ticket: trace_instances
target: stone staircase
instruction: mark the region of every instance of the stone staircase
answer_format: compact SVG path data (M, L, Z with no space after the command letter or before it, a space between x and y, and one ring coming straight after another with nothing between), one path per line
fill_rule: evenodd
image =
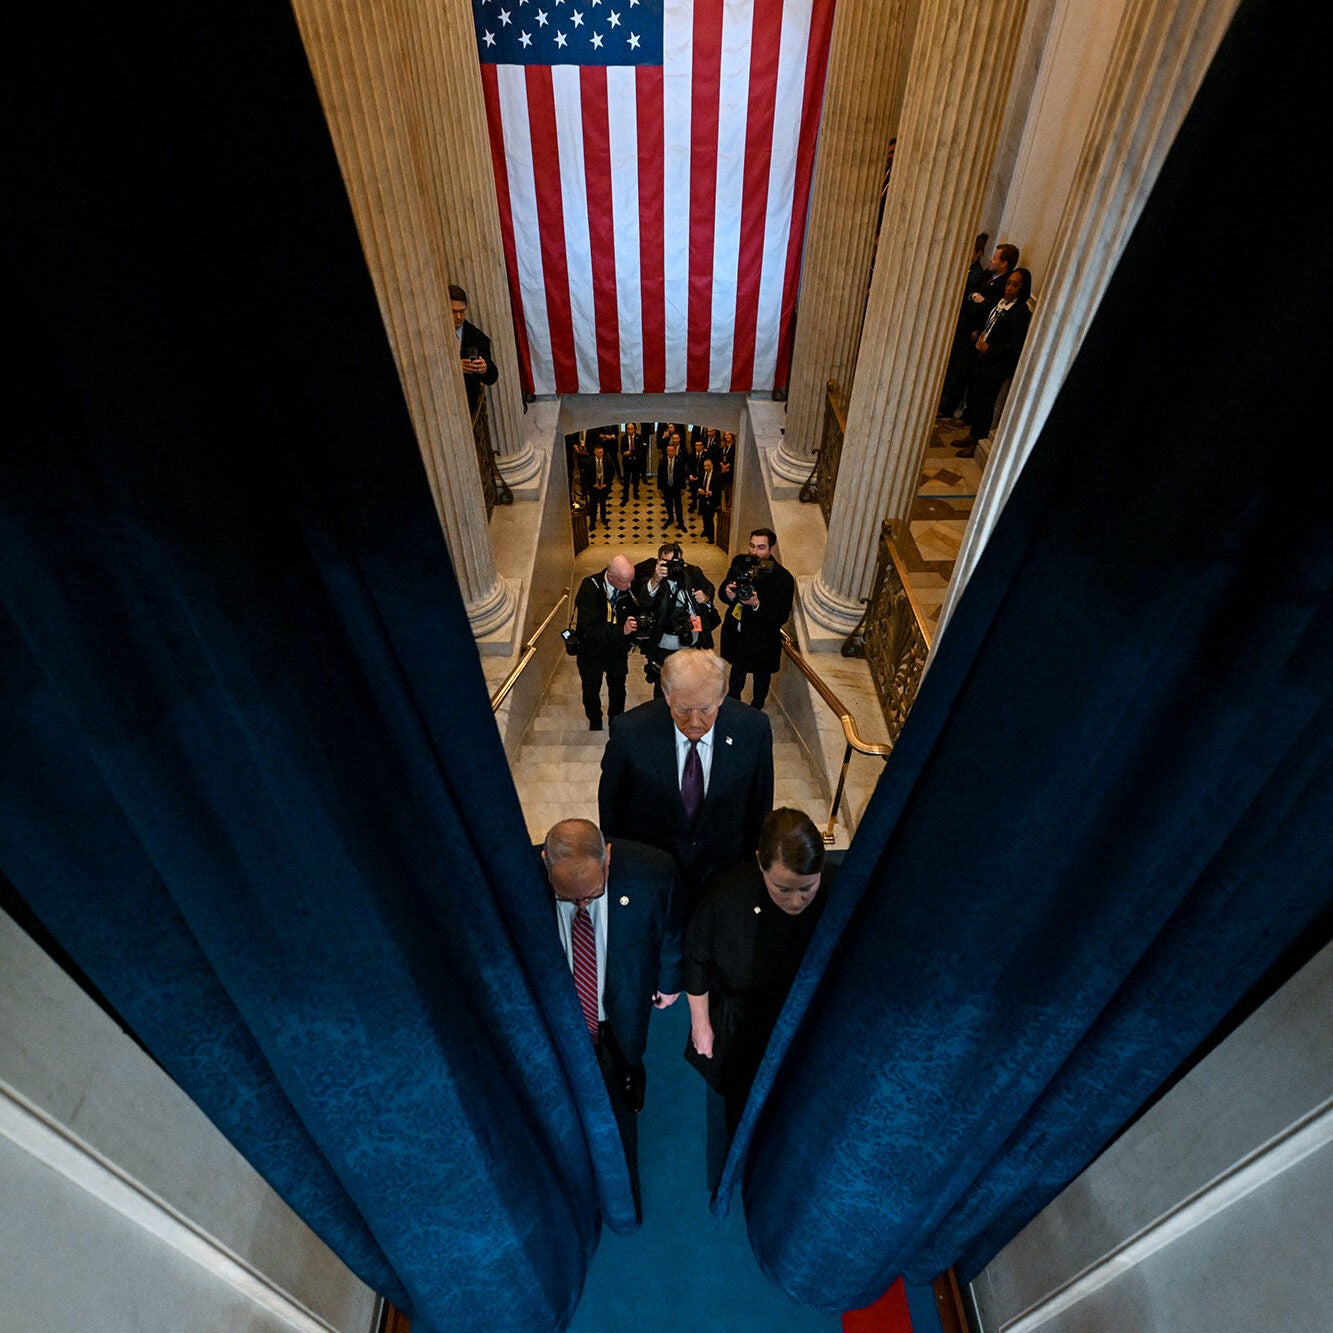
M579 676L574 659L565 656L557 668L524 737L512 768L531 840L541 842L550 826L562 818L580 817L597 821L597 792L601 758L608 732L589 732L582 708ZM774 735L775 805L803 808L821 828L827 819L828 796L804 749L772 694L767 709ZM631 656L626 705L632 707L651 698L653 691L643 675L641 656Z

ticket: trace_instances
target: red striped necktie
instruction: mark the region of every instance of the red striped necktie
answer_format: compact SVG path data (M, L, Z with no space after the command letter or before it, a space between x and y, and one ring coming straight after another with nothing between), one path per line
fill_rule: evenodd
M578 904L572 923L573 969L575 983L585 1021L595 1046L599 1039L596 938L592 922L586 906Z

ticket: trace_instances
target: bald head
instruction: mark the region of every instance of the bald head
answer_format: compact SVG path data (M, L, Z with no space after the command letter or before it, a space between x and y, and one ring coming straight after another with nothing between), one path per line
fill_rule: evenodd
M625 554L619 552L609 563L607 569L607 579L611 586L620 591L628 590L633 580L635 572L634 565Z
M561 820L548 831L542 853L549 882L556 897L566 901L585 903L601 895L604 890L610 861L610 849L597 825L586 819Z

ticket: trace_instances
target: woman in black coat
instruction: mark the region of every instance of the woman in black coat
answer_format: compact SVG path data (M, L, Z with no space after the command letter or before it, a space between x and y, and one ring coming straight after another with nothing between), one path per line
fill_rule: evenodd
M986 323L977 337L967 390L964 417L971 429L959 448L961 456L973 456L978 441L989 435L996 402L1002 386L1013 376L1032 318L1027 304L1031 293L1031 276L1028 270L1019 267L1009 275L1001 298L988 314Z
M820 832L803 811L779 807L763 823L755 859L714 875L689 922L684 953L683 980L690 1008L691 1032L685 1056L724 1101L727 1141L733 1135L770 1036L822 912L834 871L825 867L825 846ZM721 1145L710 1144L710 1176L721 1166Z

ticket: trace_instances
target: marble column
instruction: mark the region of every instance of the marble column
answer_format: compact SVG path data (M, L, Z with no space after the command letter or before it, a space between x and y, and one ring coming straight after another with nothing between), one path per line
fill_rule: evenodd
M798 316L783 442L772 458L773 471L779 480L800 486L809 476L823 428L827 382L833 380L845 394L850 393L874 250L879 198L887 149L900 110L916 0L841 0L835 14L803 263Z
M873 580L879 530L886 517L899 529L906 523L933 421L983 192L989 175L1028 0L924 0L917 24L895 159L863 330L825 556L820 572L801 592L814 647L835 646L828 636L849 634L859 620Z
M950 582L934 642L936 646L1020 472L1041 431L1170 148L1237 7L1239 0L1190 0L1166 7L1153 0L1131 0L1121 21L1099 102L1085 141L1056 237L1050 273L1039 299L1031 331L990 451L978 496Z
M422 106L428 99L417 70L435 58L418 47L430 15L406 21L406 5L373 6L354 0L296 0L294 9L331 133L430 483L475 637L496 636L514 624L516 592L498 575L492 549L462 377L454 343L447 287L451 280L440 238L444 232L439 203L449 164L439 157L440 140ZM439 65L436 80L455 72Z
M446 0L431 6L398 2L392 10L401 14L404 31L409 34L423 130L433 140L433 158L443 167L432 175L441 227L439 241L449 279L469 292L469 317L491 337L500 379L488 392L488 413L500 472L513 489L537 480L541 460L526 432L513 321L471 6L462 0Z

